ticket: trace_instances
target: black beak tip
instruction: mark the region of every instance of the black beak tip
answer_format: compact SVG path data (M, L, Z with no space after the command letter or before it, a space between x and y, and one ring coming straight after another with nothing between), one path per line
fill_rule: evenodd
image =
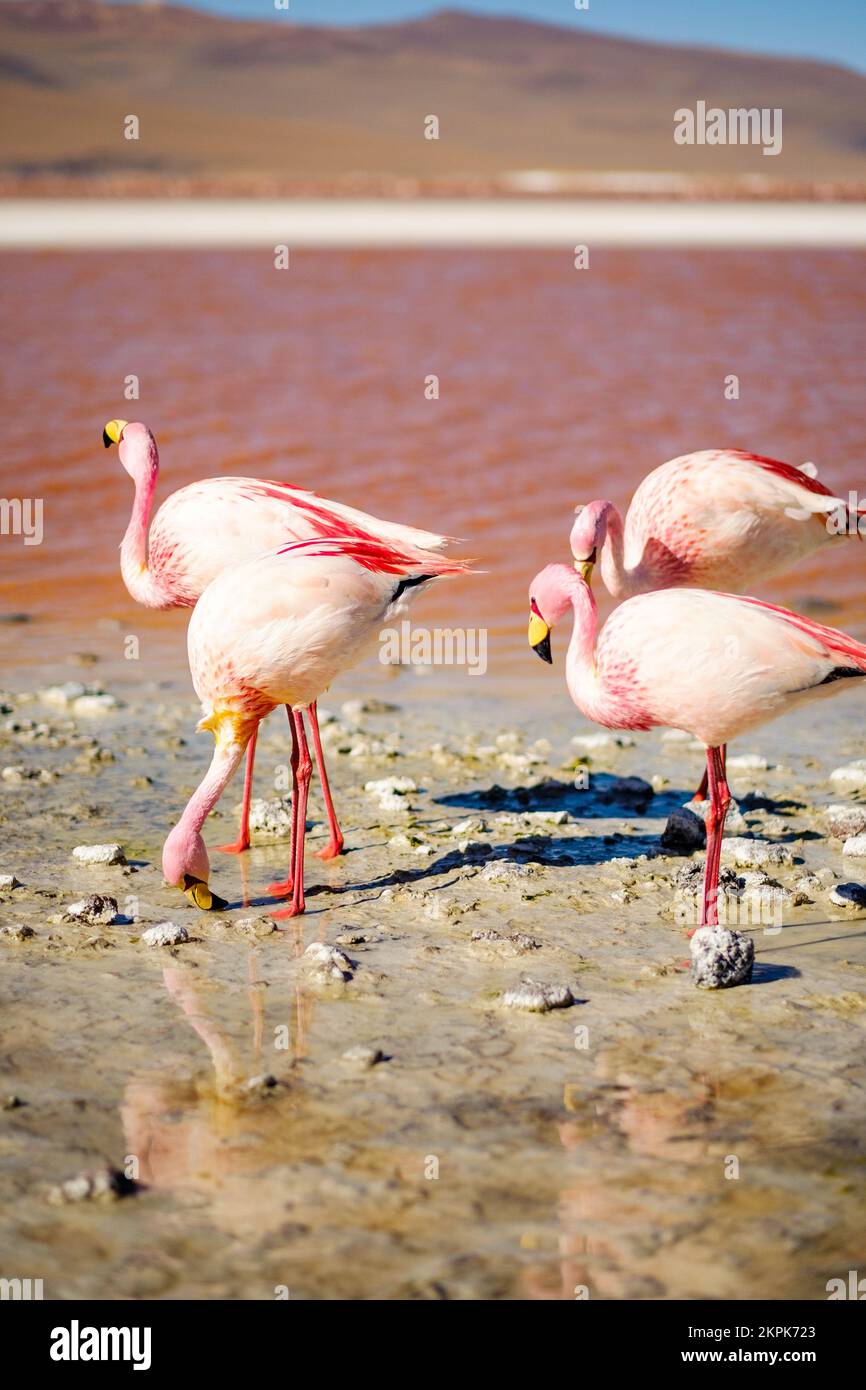
M550 642L550 635L548 634L537 644L533 648L537 655L548 664L552 664L552 658Z
M103 430L103 434L102 437L103 443L106 448L110 447L113 442L106 430Z

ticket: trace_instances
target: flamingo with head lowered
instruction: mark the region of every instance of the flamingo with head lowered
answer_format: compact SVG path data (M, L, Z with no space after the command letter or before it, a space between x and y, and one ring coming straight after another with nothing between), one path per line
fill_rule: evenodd
M425 558L382 541L337 537L292 544L222 571L207 588L193 611L187 635L192 682L204 709L199 727L213 731L215 747L210 768L166 841L162 860L165 879L183 890L196 905L205 910L226 905L209 888L209 860L200 830L237 768L261 719L280 704L286 706L292 733L292 826L290 874L285 882L270 885L269 892L293 898L290 905L274 917L292 916L304 912L304 840L311 765L302 712L312 707L338 674L355 664L373 644L382 627L398 612L406 591L418 591L437 578L466 571L466 562L429 553Z
M638 486L624 520L612 501L596 500L578 508L570 539L575 565L597 564L608 592L617 600L672 587L697 587L736 593L749 592L767 576L792 567L813 553L845 536L860 536L859 519L866 515L866 508L851 511L849 504L808 472L774 459L738 450L705 450L673 459L650 472ZM695 797L707 794L706 773Z
M150 522L159 469L159 456L154 436L145 424L113 420L104 425L103 440L106 447L117 443L120 461L136 486L132 513L121 547L121 574L130 595L144 606L160 609L194 606L208 585L225 568L294 541L345 536L361 541L390 543L421 560L431 551L440 551L448 542L447 537L380 519L292 485L249 477L212 477L187 485L168 496ZM309 704L312 737L330 832L329 843L317 854L325 860L338 855L344 842L335 814L320 739L316 702ZM249 736L239 835L236 842L220 847L224 853L237 853L249 848L249 817L257 727Z
M570 613L574 621L566 662L566 683L573 702L584 715L606 728L636 730L665 726L686 731L705 744L710 805L707 820L707 848L700 925L716 925L719 869L723 828L730 798L721 751L729 740L799 706L832 696L866 678L866 647L845 634L756 599L703 590L668 589L633 597L620 604L599 631L596 604L588 582L592 566L587 560L579 571L564 564L550 564L537 575L530 588L529 644L545 661L551 662L550 631Z

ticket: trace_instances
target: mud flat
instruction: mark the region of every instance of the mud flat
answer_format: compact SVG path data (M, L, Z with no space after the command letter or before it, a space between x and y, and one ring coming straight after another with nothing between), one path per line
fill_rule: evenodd
M241 860L213 853L212 886L230 901L224 914L202 915L161 882L160 842L209 758L209 738L194 735L194 707L178 689L155 686L94 707L92 695L6 694L0 719L0 969L2 973L0 1232L4 1276L43 1278L46 1298L440 1299L709 1298L826 1298L826 1283L855 1267L864 1216L862 1051L866 1001L866 911L840 885L866 881L866 859L850 851L864 797L856 772L830 779L864 755L858 700L840 701L817 730L807 717L771 727L731 753L737 810L725 859L728 910L755 940L753 983L717 993L693 988L685 938L700 850L663 851L660 835L699 779L702 755L685 739L592 740L567 709L395 696L399 709L334 700L324 734L349 852L326 865L311 854L325 838L315 786L310 815L307 916L275 923L263 886L286 870L286 843L263 839ZM286 759L285 721L272 717L261 736L256 795L276 800ZM232 838L238 785L205 830L211 847ZM743 906L749 891L770 893L764 918ZM116 853L72 857L75 847L120 845ZM166 921L185 931L148 933ZM279 806L261 812L277 828Z

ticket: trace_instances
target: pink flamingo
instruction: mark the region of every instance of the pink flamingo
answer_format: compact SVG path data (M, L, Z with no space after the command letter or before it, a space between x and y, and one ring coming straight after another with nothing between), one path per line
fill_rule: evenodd
M686 731L705 744L710 805L707 821L707 850L700 925L716 925L718 880L723 828L730 799L721 752L729 740L798 706L838 693L849 679L866 676L866 647L843 633L755 599L702 590L668 589L634 597L619 605L598 632L596 604L589 585L591 563L585 562L583 574L564 564L549 565L538 574L530 589L529 643L545 661L551 662L550 629L572 609L574 622L566 663L566 682L573 702L587 717L608 728L640 730L662 725Z
M171 494L161 506L148 529L159 470L159 456L154 436L145 424L111 420L103 430L104 445L118 444L119 460L135 484L133 511L121 545L121 573L130 595L144 606L161 609L194 606L207 586L224 568L293 541L335 536L384 541L421 556L448 544L444 536L382 520L289 484L244 477L214 477L195 482ZM317 854L327 860L339 854L344 840L336 818L322 748L315 701L309 707L313 744L330 832L329 844ZM239 853L250 847L249 818L257 729L249 737L238 841L219 847L225 853Z
M598 562L606 589L617 599L672 587L694 587L745 593L770 574L790 568L841 535L859 535L858 522L866 507L853 514L847 503L809 473L779 461L738 450L705 450L673 459L650 472L635 491L624 522L614 503L600 499L578 508L570 539L576 565ZM707 773L694 796L703 799L707 790Z
M270 884L269 893L293 896L289 907L274 917L292 916L304 912L304 843L311 765L302 717L339 673L355 664L375 640L383 625L399 611L405 590L422 588L437 577L464 572L467 562L428 553L425 558L377 540L339 537L296 543L224 570L209 584L192 613L188 635L189 662L194 687L205 712L198 727L214 732L215 748L210 768L165 842L162 861L164 876L202 909L226 906L209 888L209 859L200 831L236 769L261 719L278 705L286 705L292 734L292 827L289 877L284 883Z

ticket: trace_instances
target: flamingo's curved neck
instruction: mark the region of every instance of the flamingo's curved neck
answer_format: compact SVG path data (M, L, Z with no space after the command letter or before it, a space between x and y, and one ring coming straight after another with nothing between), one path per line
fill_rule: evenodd
M206 819L219 800L241 761L246 747L246 742L234 742L227 745L217 742L209 770L189 800L178 823L178 827L192 834L199 833Z
M158 474L158 465L154 464L136 478L133 510L121 546L121 571L124 582L132 597L145 606L159 608L174 606L171 596L163 592L148 566L147 543L148 528Z
M592 590L574 573L569 588L569 596L574 616L574 623L566 660L566 681L573 700L586 714L587 693L595 683L595 651L598 626L597 607Z
M614 503L609 503L605 514L606 530L600 558L601 573L606 588L613 597L620 599L630 596L634 591L634 576L626 571L624 559L624 532L622 516Z

